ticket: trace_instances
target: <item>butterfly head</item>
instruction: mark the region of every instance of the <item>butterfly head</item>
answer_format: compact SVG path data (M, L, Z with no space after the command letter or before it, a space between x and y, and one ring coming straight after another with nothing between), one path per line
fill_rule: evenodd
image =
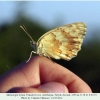
M34 50L34 53L37 53L37 46L36 42L32 41L30 41L31 48L32 46Z

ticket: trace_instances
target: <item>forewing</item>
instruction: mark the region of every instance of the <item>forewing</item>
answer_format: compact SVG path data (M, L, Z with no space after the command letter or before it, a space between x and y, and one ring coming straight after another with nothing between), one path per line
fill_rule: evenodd
M81 48L81 46L83 42L84 37L86 33L86 29L87 29L85 24L82 22L77 22L79 23L74 23L70 24L60 27L57 28L50 31L46 33L41 37L40 38L37 43L38 47L38 48L37 52L41 55L42 54L48 57L50 57L56 59L62 59L69 60L77 55L78 52Z

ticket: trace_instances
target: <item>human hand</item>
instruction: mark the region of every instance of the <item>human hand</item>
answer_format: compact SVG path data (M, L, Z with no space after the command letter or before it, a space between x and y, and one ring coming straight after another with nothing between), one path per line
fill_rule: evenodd
M31 59L27 64L26 61L17 66L5 74L0 77L0 92L17 93L51 93L49 92L54 93L90 93L92 92L89 86L81 79L73 73L67 69L60 65L55 63L48 59L44 57L38 56L36 56L32 58Z

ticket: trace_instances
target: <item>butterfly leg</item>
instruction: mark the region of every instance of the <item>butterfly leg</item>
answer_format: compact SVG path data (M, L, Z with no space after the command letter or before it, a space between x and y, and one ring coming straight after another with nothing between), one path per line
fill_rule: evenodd
M55 63L47 54L46 57L54 63Z
M30 55L27 61L26 62L26 63L29 62L30 58L31 60L32 54L32 53L36 54L36 52L32 51L31 51Z
M41 54L45 57L46 57L53 62L49 55L46 53Z

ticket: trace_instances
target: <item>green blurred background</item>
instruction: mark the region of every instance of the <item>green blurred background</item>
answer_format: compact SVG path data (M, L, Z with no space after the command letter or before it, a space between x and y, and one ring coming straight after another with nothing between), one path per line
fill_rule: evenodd
M29 17L26 16L28 16L28 12L26 15L25 13L27 10L27 3L29 6L29 3L27 2L14 2L17 3L15 14L16 12L16 15L11 23L7 22L0 23L0 76L25 60L29 58L30 53L33 49L30 46L30 42L29 44L30 39L29 38L25 33L19 26L21 25L25 25L25 26L35 41L37 41L40 36L51 29L62 25L66 23L67 24L72 21L64 21L64 23L62 23L63 15L60 16L60 14L54 16L54 20L55 18L56 20L53 25L49 26L46 22L39 22L41 20L38 15L37 17L32 15L33 19ZM67 68L73 72L81 78L91 87L92 91L96 93L97 91L99 94L100 90L100 35L100 31L99 29L100 23L97 24L92 22L93 21L87 21L85 22L90 23L88 26L91 24L90 31L94 27L93 31L91 31L92 36L91 34L85 36L87 37L88 36L87 40L84 41L81 51L79 52L77 57L73 58L71 61L59 60L53 60L56 62L62 65ZM82 19L74 21L74 22L79 21L85 21L86 17L82 17ZM0 8L1 15L2 15L3 9L5 8ZM31 2L33 3L33 11L34 9L35 3ZM45 18L49 16L44 15L44 19ZM98 16L93 15L96 20L96 18ZM98 17L100 18L100 12ZM46 11L50 12L49 9ZM68 19L69 19L71 20L72 19L68 17ZM51 5L49 5L50 3L48 3L49 7ZM0 2L1 4L4 2ZM47 2L43 2L41 3L45 3ZM55 3L57 4L57 2L54 2ZM87 14L89 13L86 14L89 16L91 16ZM70 15L70 13L67 14ZM97 21L100 22L100 20ZM8 4L10 3L9 1ZM71 4L73 3L72 1ZM53 5L53 1L52 3ZM100 10L99 8L98 10ZM80 17L79 15L78 17ZM44 24L46 23L46 25ZM38 2L37 3L38 5ZM62 6L63 8L63 5ZM42 12L42 9L41 10ZM37 11L38 13L38 10ZM39 21L38 20L39 18ZM90 37L92 38L89 38Z

